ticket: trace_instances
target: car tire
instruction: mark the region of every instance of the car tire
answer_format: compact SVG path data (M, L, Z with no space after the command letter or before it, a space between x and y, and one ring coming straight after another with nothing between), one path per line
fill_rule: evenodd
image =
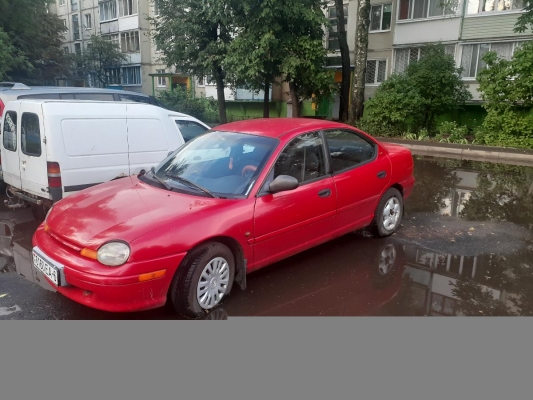
M43 205L38 205L32 204L31 207L32 213L34 217L38 222L42 222L45 220L47 213L49 209L44 207Z
M375 211L373 220L369 228L369 229L373 236L378 237L387 237L394 233L400 225L403 215L403 199L401 194L396 188L389 188L382 197Z
M233 254L229 248L220 242L210 242L193 249L186 257L178 268L170 287L170 298L175 310L182 316L195 319L203 317L222 303L231 291L234 279L235 269L235 262ZM222 296L217 299L216 293Z

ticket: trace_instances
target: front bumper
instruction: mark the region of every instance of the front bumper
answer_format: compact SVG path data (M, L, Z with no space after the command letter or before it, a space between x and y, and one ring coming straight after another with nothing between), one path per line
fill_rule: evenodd
M127 312L147 310L162 306L166 303L168 290L176 270L187 253L182 253L158 259L135 262L129 262L122 266L117 268L103 266L95 260L88 259L78 254L73 250L60 245L50 235L46 233L41 225L36 232L33 238L33 245L36 250L60 269L61 279L60 287L46 278L55 290L74 301L92 308L112 312ZM167 269L163 277L143 282L139 282L139 275L157 271Z

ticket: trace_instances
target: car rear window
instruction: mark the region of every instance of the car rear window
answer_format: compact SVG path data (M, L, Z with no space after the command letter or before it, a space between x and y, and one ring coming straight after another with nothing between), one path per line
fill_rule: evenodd
M208 130L208 129L201 125L197 123L192 121L182 120L174 120L183 137L185 142L187 142L204 133Z
M30 156L34 156L38 157L42 154L41 143L40 131L39 124L39 119L37 115L32 113L23 113L21 120L21 148L23 153Z
M16 131L17 125L17 116L16 112L12 111L8 111L5 116L4 120L3 139L3 144L5 149L11 151L16 151L17 149Z

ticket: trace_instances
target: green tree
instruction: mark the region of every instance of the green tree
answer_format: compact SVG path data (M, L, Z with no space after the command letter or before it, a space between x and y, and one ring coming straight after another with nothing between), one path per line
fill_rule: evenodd
M515 25L514 32L519 33L524 33L528 28L531 29L533 28L533 0L524 0L524 12L518 19Z
M424 54L419 61L410 63L406 71L400 74L394 74L379 87L374 98L367 102L366 107L368 112L362 120L362 125L372 133L381 134L398 134L407 130L416 131L423 129L434 131L438 115L460 108L464 103L472 97L460 76L461 69L456 67L453 57L446 54L442 44L425 46Z
M86 48L82 53L72 55L72 66L75 76L82 78L86 78L90 76L98 86L105 87L111 84L120 82L120 75L115 75L110 73L110 69L117 68L127 59L125 54L121 52L120 46L101 36L96 35L92 35Z
M7 76L7 72L15 68L23 67L28 68L27 61L26 57L17 49L13 45L8 35L7 35L0 26L0 80L4 80L4 77Z
M150 19L153 27L152 34L158 48L163 52L163 59L167 65L175 65L178 70L200 77L211 76L216 81L219 117L219 123L226 123L226 113L224 89L227 83L223 64L226 58L229 45L236 33L234 10L239 0L158 0L159 17Z
M482 128L475 137L478 141L485 144L529 148L533 147L533 115L531 111L533 107L533 60L533 43L529 42L515 52L511 60L499 59L494 51L487 53L483 59L488 67L481 71L477 78L480 84L479 90L485 102L483 106L487 111L487 115L483 121Z
M65 28L61 20L54 14L48 12L48 7L52 0L0 0L0 25L9 37L12 45L16 49L18 54L26 58L27 62L12 67L8 74L11 79L31 84L39 84L52 80L66 72L68 65L64 54L61 49L62 38Z

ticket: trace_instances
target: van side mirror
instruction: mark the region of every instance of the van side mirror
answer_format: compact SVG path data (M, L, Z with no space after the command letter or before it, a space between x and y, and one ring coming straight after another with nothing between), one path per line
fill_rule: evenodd
M291 176L287 175L280 175L274 179L269 185L269 193L276 193L284 191L288 191L296 189L300 185L297 179Z

